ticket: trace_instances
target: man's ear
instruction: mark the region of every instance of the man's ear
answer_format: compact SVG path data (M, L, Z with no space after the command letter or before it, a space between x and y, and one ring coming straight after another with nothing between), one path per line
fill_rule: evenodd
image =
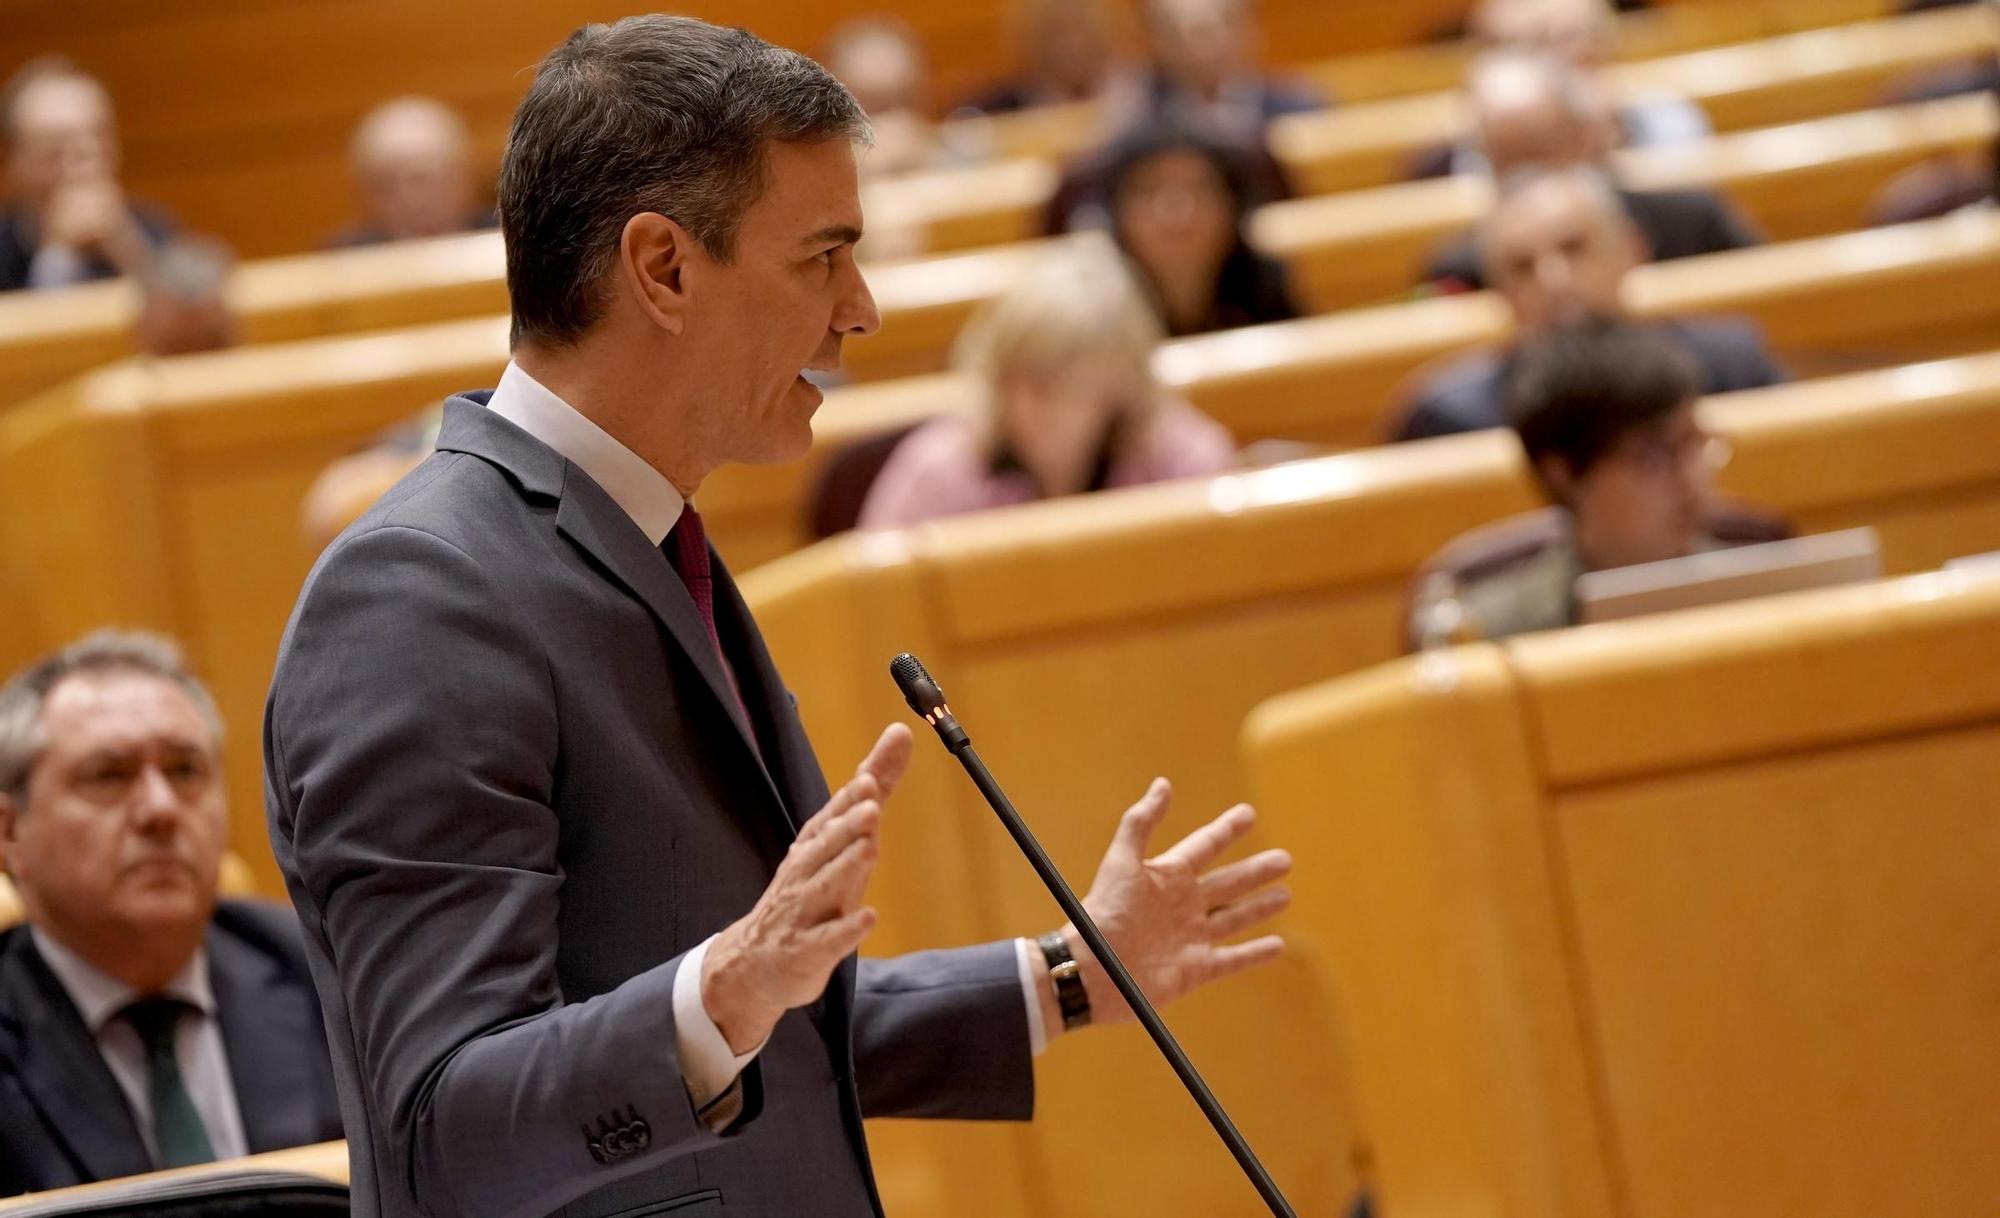
M666 333L678 335L684 332L690 300L689 285L687 281L688 259L693 247L693 238L676 221L657 213L648 212L633 216L622 230L619 251L618 270L621 283L646 315Z
M1551 454L1540 457L1534 469L1550 497L1555 503L1565 506L1571 504L1575 483L1575 473L1568 461L1561 456Z

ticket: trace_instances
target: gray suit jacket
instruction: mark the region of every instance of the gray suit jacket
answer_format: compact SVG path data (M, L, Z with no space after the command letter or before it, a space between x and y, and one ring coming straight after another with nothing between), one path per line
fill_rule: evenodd
M70 997L36 948L27 925L0 932L0 1197L154 1171L130 1107ZM227 901L218 907L205 942L220 1028L248 1147L259 1152L340 1139L343 1130L318 1007L292 913L277 905Z
M725 1135L712 1134L690 1105L677 1055L670 990L683 953L751 908L801 824L829 794L788 695L732 582L717 560L715 615L752 720L738 712L697 610L667 560L598 485L547 447L486 410L482 393L449 400L437 452L331 546L308 578L283 641L266 716L267 801L273 844L306 930L351 1140L356 1214L529 1215L749 1214L782 1217L880 1213L860 1122L872 1115L1026 1119L1034 1100L1028 1033L1011 944L843 965L815 1005L786 1015L744 1079L746 1112Z

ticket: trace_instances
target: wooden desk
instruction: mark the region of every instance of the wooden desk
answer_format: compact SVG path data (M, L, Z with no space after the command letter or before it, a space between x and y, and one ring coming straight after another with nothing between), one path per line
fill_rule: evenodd
M1993 142L2000 120L1989 97L1977 95L1855 113L1724 135L1687 147L1628 151L1617 155L1615 169L1621 183L1638 190L1705 188L1723 193L1755 220L1774 241L1820 236L1861 228L1874 195L1895 173L1930 157L1983 149ZM1251 217L1250 236L1261 250L1286 262L1307 261L1323 273L1297 285L1314 311L1328 311L1405 295L1421 280L1427 260L1444 242L1479 225L1491 204L1493 189L1484 177L1457 176L1288 201L1265 207Z
M1666 89L1700 104L1720 131L1792 122L1872 106L1890 82L1913 71L1972 58L1993 49L2000 34L1990 16L1975 5L1828 28L1610 68L1616 84ZM1464 125L1459 96L1451 92L1438 92L1278 119L1270 129L1271 148L1292 174L1300 194L1315 195L1384 184L1403 177L1415 153L1457 139Z
M349 1163L346 1142L332 1142L258 1154L212 1164L150 1173L10 1198L0 1200L0 1213L55 1201L86 1197L140 1182L199 1179L204 1176L240 1171L296 1172L343 1185L349 1183Z
M1042 504L825 543L754 571L743 584L827 767L838 772L903 707L883 668L897 650L915 651L943 682L961 719L1050 852L1071 875L1090 873L1114 812L1157 773L1175 780L1177 808L1165 833L1183 831L1245 791L1233 748L1242 719L1258 699L1395 656L1406 582L1418 565L1456 534L1536 501L1510 440L1492 432L1356 453L1245 474ZM2000 355L1722 397L1705 404L1706 422L1737 447L1725 487L1785 513L1810 532L1867 519L1881 528L1888 565L1899 572L2000 545ZM1364 1123L1337 1085L1347 1069L1337 1027L1313 993L1344 978L1320 972L1326 924L1291 922L1299 973L1221 989L1169 1017L1304 1212L1325 1212L1343 1182L1314 1174L1345 1162L1329 1128ZM1047 1213L1244 1213L1170 1081L1138 1044L1083 1046L1048 1063L1035 1161L1073 1184ZM900 801L925 813L901 822L886 844L877 882L898 904L882 904L884 943L904 948L1034 926L1050 917L1045 896L950 759L925 738ZM1139 1185L1104 1180L1088 1160L1098 1128L1118 1129ZM1311 814L1337 827L1369 800L1361 788L1321 781ZM1255 1060L1238 1055L1245 1022L1271 1030ZM1306 1089L1262 1068L1275 1056L1315 1079ZM937 1151L937 1173L949 1179L955 1159Z
M1989 1101L2000 1080L1989 977L2000 850L2000 690L1986 677L2000 636L2000 579L1939 573L1485 644L1398 663L1281 697L1256 711L1243 738L1266 823L1320 883L1299 886L1297 918L1328 944L1387 1212L1468 1211L1510 1218L1802 1213L1977 1212L2000 1188L2000 1115ZM1329 817L1329 788L1349 796Z

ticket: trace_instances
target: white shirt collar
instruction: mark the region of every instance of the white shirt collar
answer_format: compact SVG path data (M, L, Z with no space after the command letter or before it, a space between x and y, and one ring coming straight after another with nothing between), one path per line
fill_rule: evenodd
M663 474L510 360L486 408L524 430L583 471L621 507L657 548L678 521L686 501Z
M34 945L67 993L93 1035L98 1033L131 1002L143 995L107 974L36 926L29 927ZM182 1000L213 1017L216 1007L204 949L200 949L160 990L160 994Z

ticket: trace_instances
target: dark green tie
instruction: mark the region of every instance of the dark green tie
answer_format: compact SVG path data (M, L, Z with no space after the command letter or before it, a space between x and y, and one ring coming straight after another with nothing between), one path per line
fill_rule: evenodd
M136 1001L123 1009L122 1016L137 1031L145 1050L154 1139L160 1168L171 1168L212 1162L216 1157L207 1132L181 1074L176 1047L176 1033L181 1017L193 1007L177 999L157 996Z

